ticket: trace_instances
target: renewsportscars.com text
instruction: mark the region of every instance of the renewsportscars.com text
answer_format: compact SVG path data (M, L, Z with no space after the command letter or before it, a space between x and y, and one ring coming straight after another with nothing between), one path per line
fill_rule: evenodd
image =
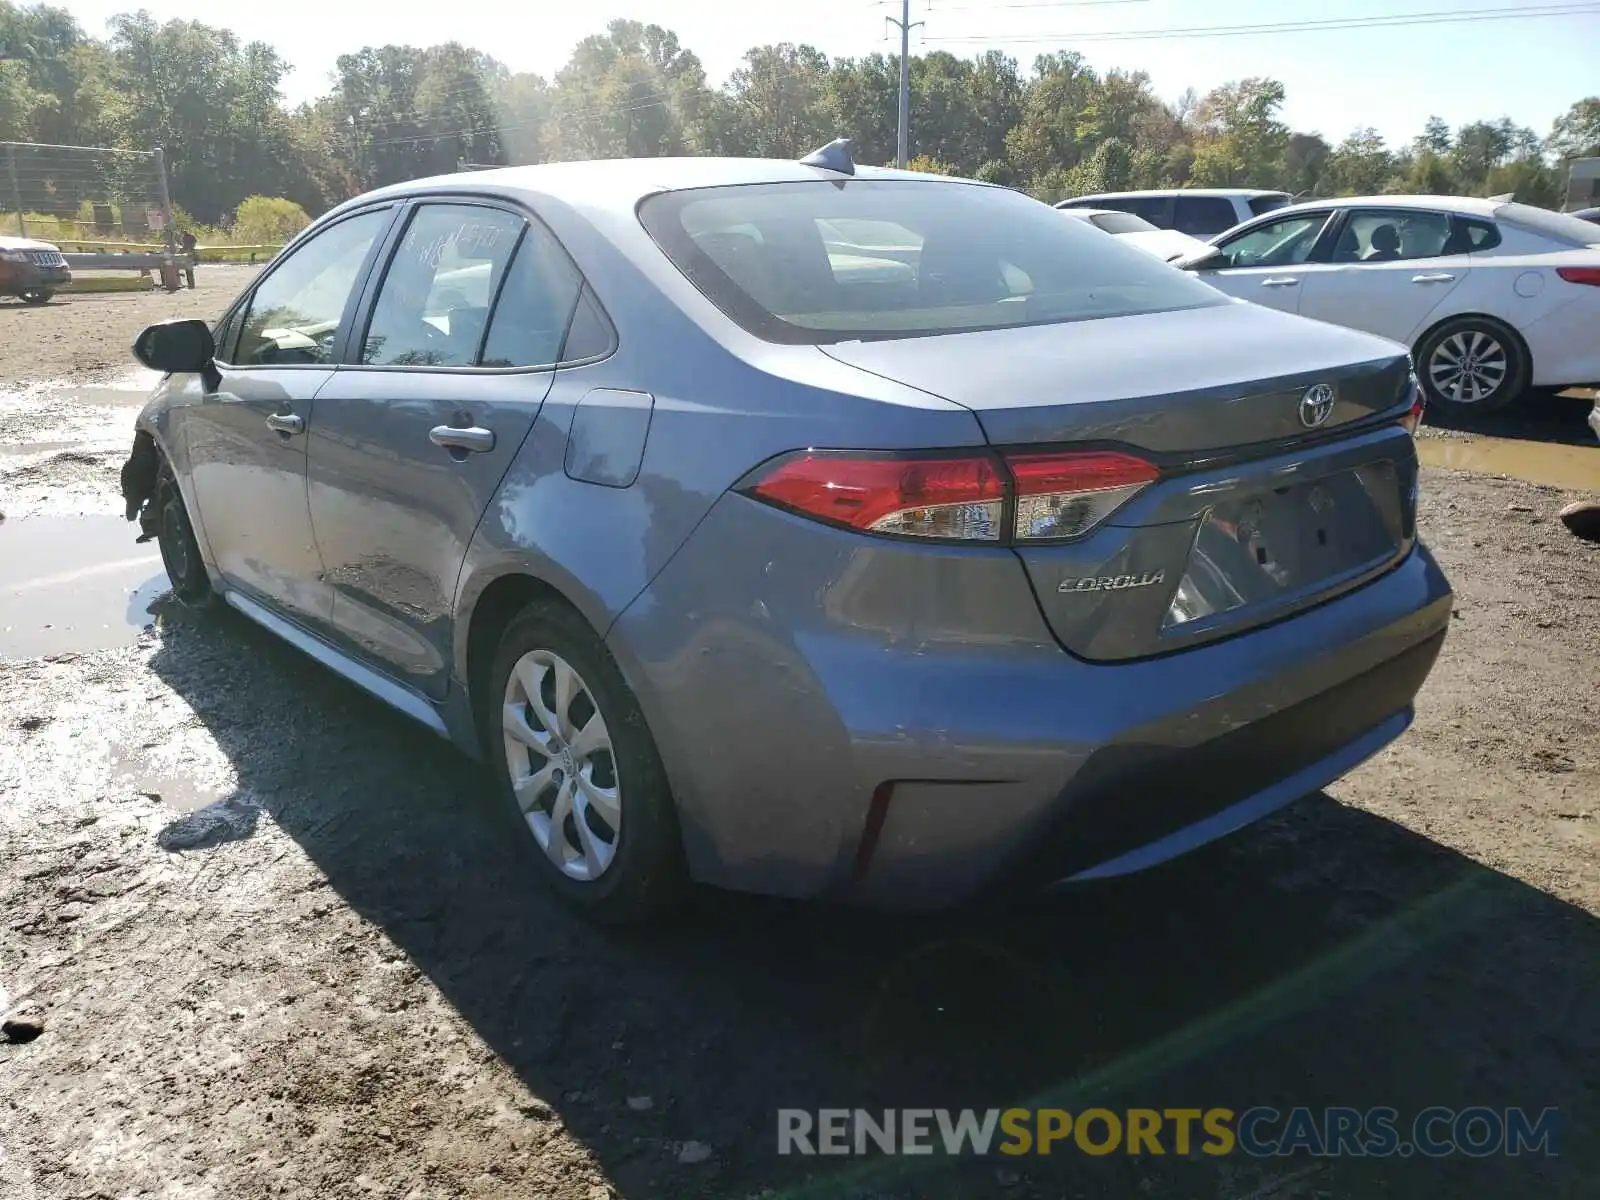
M777 1126L779 1155L823 1155L1049 1155L1053 1153L1156 1155L1236 1155L1267 1157L1303 1154L1319 1157L1554 1155L1558 1110L1429 1107L1404 1119L1397 1109L1344 1107L1279 1109L1262 1106L1236 1111L1228 1108L1090 1108L1075 1112L1060 1108L962 1109L779 1109Z

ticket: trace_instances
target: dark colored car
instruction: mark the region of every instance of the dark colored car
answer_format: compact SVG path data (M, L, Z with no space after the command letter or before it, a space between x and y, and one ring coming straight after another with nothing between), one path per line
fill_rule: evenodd
M19 298L31 305L47 304L57 290L71 283L71 274L64 257L57 247L46 242L23 238L0 236L0 295Z
M1574 211L1566 215L1570 216L1593 223L1600 224L1600 207L1592 207Z

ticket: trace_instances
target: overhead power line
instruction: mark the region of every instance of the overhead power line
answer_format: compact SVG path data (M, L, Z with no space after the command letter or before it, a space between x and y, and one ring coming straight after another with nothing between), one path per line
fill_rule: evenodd
M1015 43L1166 40L1331 31L1433 24L1452 24L1600 14L1600 3L1591 2L1512 8L1467 10L1459 9L1377 16L1322 19L1308 21L1151 29L1041 33L966 35L949 35L923 38L927 43Z

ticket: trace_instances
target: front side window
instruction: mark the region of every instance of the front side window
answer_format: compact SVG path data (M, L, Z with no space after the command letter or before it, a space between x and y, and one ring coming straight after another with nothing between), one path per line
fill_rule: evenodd
M1137 196L1107 203L1104 207L1116 209L1133 214L1161 228L1172 227L1172 208L1173 198L1169 196Z
M1451 244L1451 222L1446 214L1422 210L1398 209L1394 210L1364 210L1352 212L1341 231L1331 257L1334 263L1379 262L1429 258L1456 252Z
M345 219L317 234L291 252L256 289L247 306L234 363L243 366L329 364L342 315L368 255L390 218L389 210L374 210Z
M220 363L231 364L235 361L232 353L235 340L238 335L244 311L244 305L235 308L223 318L213 331L215 350L215 360Z
M1236 211L1232 202L1224 197L1206 196L1180 196L1175 198L1174 228L1189 235L1204 238L1220 233L1239 223Z
M361 361L367 366L469 366L477 364L491 305L525 224L519 217L500 210L470 205L430 204L418 207L386 271L364 339Z
M1327 212L1297 214L1260 225L1223 243L1218 247L1230 267L1272 267L1294 265L1307 261L1328 218Z
M640 221L673 264L730 318L752 333L771 341L810 344L905 337L1072 321L1201 307L1229 302L1209 286L1172 270L1149 255L1059 216L1052 208L1011 190L966 183L859 180L747 185L662 193L641 204Z

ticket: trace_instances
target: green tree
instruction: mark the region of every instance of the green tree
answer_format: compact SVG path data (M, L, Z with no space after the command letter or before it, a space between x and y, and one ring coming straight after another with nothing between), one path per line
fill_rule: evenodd
M781 43L754 48L745 54L743 65L730 78L729 89L732 99L745 110L748 153L763 157L796 158L834 139L834 132L827 91L828 59L812 46Z
M1282 165L1281 187L1297 197L1321 194L1323 174L1334 151L1320 135L1297 133L1290 136L1285 146Z
M232 229L235 240L244 244L281 244L308 226L312 220L300 206L284 198L260 196L249 196L239 204L234 217Z
M1250 78L1214 89L1201 101L1196 114L1199 135L1194 153L1193 182L1203 186L1274 186L1278 168L1288 143L1290 131L1278 116L1286 94L1281 82L1268 78Z
M1549 153L1563 160L1581 157L1600 156L1600 96L1592 96L1575 102L1568 111L1555 121L1546 143Z
M1332 195L1371 195L1383 192L1395 168L1394 157L1375 128L1367 127L1356 130L1339 145L1328 158L1322 176L1322 188Z

